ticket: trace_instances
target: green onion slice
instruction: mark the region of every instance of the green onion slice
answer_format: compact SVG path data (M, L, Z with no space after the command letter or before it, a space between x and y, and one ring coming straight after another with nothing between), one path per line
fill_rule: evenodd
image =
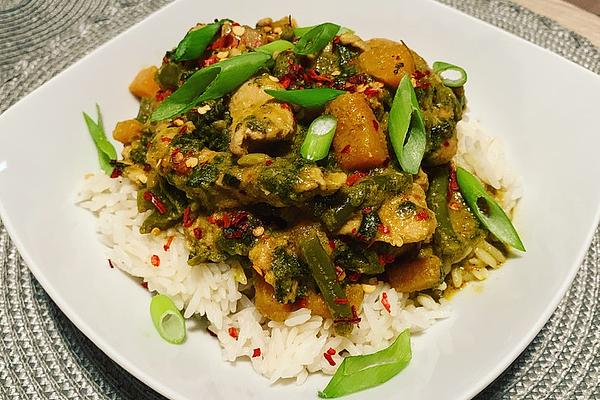
M108 140L105 132L100 109L98 105L96 105L97 115L97 123L86 113L83 113L84 120L97 150L100 167L107 175L111 175L113 168L111 161L117 159L117 153L113 145Z
M186 327L185 320L171 299L167 296L160 294L153 296L150 305L150 313L154 326L162 338L168 342L174 344L180 344L186 339Z
M316 26L314 24L313 26L299 27L295 28L293 31L295 37L300 38L306 34L308 32ZM353 30L346 27L341 26L336 34L337 36L341 35L345 33L354 33L354 31Z
M409 363L412 357L410 341L410 330L407 329L400 333L393 343L388 347L372 354L357 356L349 356L345 358L325 389L317 394L322 398L334 398L353 393L382 384L401 372Z
M318 53L330 43L340 29L340 26L332 23L324 23L313 27L307 32L303 34L299 41L298 41L294 47L294 53L301 55L308 55Z
M177 47L174 54L175 61L191 60L195 59L203 55L206 48L214 36L219 30L223 22L223 20L209 24L199 29L190 31L184 37L180 42Z
M467 75L466 71L462 68L458 66L451 64L439 61L433 63L433 70L440 75L441 79L445 86L456 88L464 86L467 81ZM459 77L455 79L452 79L448 77L445 77L441 74L447 71L459 74Z
M389 115L389 125L388 130L392 146L403 170L409 173L413 174L417 174L425 151L426 143L426 136L422 113L415 94L410 77L407 73L402 79L396 92Z
M264 52L272 55L273 53L280 52L293 48L295 46L291 42L284 40L276 40L272 42L255 48L257 52Z
M151 121L163 120L185 112L202 102L208 100L217 99L232 91L251 77L272 58L269 54L261 52L248 52L219 62L196 71L184 84L160 104L151 117Z
M336 128L337 124L337 119L331 115L325 114L316 118L310 125L305 138L301 146L300 151L303 158L309 161L316 161L324 159L328 155Z
M328 88L315 88L311 89L289 90L274 90L266 89L265 92L277 99L277 100L298 105L305 108L320 108L325 106L330 101L342 94L346 93L345 91Z
M491 194L487 192L484 186L479 179L463 168L458 167L456 171L457 181L461 192L466 202L470 208L483 225L495 236L501 241L521 251L526 251L520 238L510 219Z

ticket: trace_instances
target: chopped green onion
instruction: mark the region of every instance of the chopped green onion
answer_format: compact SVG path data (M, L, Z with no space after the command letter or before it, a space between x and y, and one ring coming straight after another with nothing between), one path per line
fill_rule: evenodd
M152 114L150 120L155 121L163 120L185 112L190 109L196 104L195 99L204 92L209 85L216 79L220 71L220 67L215 67L211 66L199 70L189 77L179 88L163 101L162 101L158 107Z
M473 175L459 166L456 171L457 181L461 192L466 202L476 216L489 231L501 241L508 244L514 248L522 251L526 251L520 238L510 219L491 194L487 192L483 184Z
M337 119L331 115L324 114L316 118L310 125L305 138L301 146L300 151L303 158L310 161L317 161L327 157L335 132L337 124Z
M251 77L271 59L271 55L261 52L248 52L219 62L196 71L184 84L161 103L151 116L151 121L163 120L185 112L204 101L220 98L235 89Z
M410 342L410 330L407 329L400 333L393 343L388 347L372 354L357 356L349 356L344 359L327 386L324 390L318 393L319 397L324 398L335 398L353 393L379 385L389 380L403 370L409 363L412 357Z
M313 26L299 27L295 28L293 31L295 37L300 38L306 34L308 32L316 26L314 24ZM354 33L354 31L346 27L341 26L336 34L337 36L341 35L345 33Z
M390 112L388 130L392 146L403 170L409 173L413 174L417 174L425 151L426 143L426 136L422 113L415 94L410 77L407 73L402 79L399 85L394 98Z
M186 339L186 327L185 320L171 299L167 296L160 294L153 296L150 305L150 312L153 323L156 329L162 338L168 342L174 344L180 344Z
M301 55L308 55L318 53L329 44L336 35L340 28L340 26L332 23L324 23L314 27L304 34L296 44L294 47L294 53Z
M467 81L467 75L466 71L462 68L458 66L451 64L439 61L433 63L433 70L440 75L441 79L445 86L455 88L464 86ZM448 77L445 77L441 74L446 71L449 71L460 74L457 79L452 79Z
M83 116L89 132L96 147L98 155L100 167L107 175L111 175L114 168L111 164L112 161L117 159L117 153L113 145L108 140L105 132L100 109L98 105L96 105L98 123L96 122L84 111Z
M272 42L255 48L257 52L264 52L270 54L276 53L277 52L281 52L292 48L295 46L291 42L284 40L276 40Z
M320 108L325 106L330 101L342 94L346 93L345 91L328 88L314 88L312 89L288 90L274 90L266 89L265 92L280 101L295 104L305 108Z
M189 31L186 35L180 42L177 47L174 54L175 61L192 60L202 56L208 45L214 36L219 30L223 22L223 20L209 24L199 29Z

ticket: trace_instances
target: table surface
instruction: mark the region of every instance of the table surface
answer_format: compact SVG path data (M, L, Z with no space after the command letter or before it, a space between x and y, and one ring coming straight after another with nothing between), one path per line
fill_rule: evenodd
M600 0L571 0L568 2L561 0L515 0L513 1L535 12L553 19L562 25L576 32L590 40L595 46L600 47L600 15ZM576 6L571 3L586 7L587 10Z

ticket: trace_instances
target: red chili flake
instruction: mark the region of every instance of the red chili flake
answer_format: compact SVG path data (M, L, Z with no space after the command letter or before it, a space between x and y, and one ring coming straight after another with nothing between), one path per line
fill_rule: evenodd
M330 240L329 239L328 244L331 249L335 249L336 247L335 241L334 240Z
M222 218L223 223L223 227L225 228L229 228L231 226L231 222L230 218L228 214L224 214Z
M151 258L151 264L155 267L159 267L160 265L160 259L158 255L152 255Z
M352 228L352 234L356 234L357 230L356 228Z
M359 180L368 175L367 173L361 172L356 172L351 175L347 177L346 183L348 186L352 186L359 181Z
M383 165L384 168L387 168L389 166L390 162L390 158L389 157L385 159Z
M203 236L203 232L201 228L197 227L198 228L194 228L193 231L194 237L198 240L200 240Z
M122 175L122 169L118 168L114 168L111 173L110 178L114 179L117 178Z
M323 353L324 358L326 359L331 366L335 366L336 364L337 363L333 360L332 355L331 355L327 353Z
M214 50L229 48L235 47L239 42L239 41L235 36L231 34L226 34L228 35L223 36L218 39L211 45L211 49Z
M286 89L291 85L292 81L292 77L287 74L280 78L280 79L279 83Z
M111 269L114 269L114 266L111 259L108 259L108 263Z
M212 65L218 62L219 60L217 56L215 55L216 56L212 56L206 59L202 62L202 66L204 66L204 67Z
M306 297L301 297L296 300L295 305L299 307L300 308L304 308L307 306L308 302Z
M429 218L429 214L428 214L427 210L422 210L417 213L415 218L417 221L421 221L426 220Z
M362 209L362 213L365 214L370 214L372 211L372 207L366 207Z
M156 101L161 102L172 94L172 91L167 89L168 90L160 90L156 93L155 97Z
M182 125L178 131L180 133L186 133L188 128L187 125L183 125L183 127Z
M174 238L174 236L169 236L163 248L165 252L169 250L172 242Z
M383 292L382 295L381 302L385 309L389 312L391 312L390 309L391 309L387 294L387 292Z
M261 350L260 348L257 348L253 349L252 359L253 358L260 357L261 355Z
M335 36L332 42L333 45L338 45L341 41L340 36Z
M336 354L336 350L330 347L327 351L327 353L331 355L335 355Z
M390 228L383 224L379 224L378 227L378 231L382 234L386 234L390 233Z
M184 208L183 217L182 223L183 221L183 226L186 228L190 227L193 223L195 221L191 218L190 217L191 209L188 207Z
M351 148L351 147L349 144L345 146L341 151L342 154L346 154L350 152Z
M449 189L454 192L459 190L459 186L457 181L456 170L453 165L451 165L450 170L450 176L449 185Z
M391 254L382 254L378 256L378 261L380 265L385 266L385 265L393 263L395 260L395 256Z
M159 213L160 215L164 214L167 210L166 206L162 202L160 199L151 192L150 191L146 191L143 196L144 200L151 202L155 207Z
M373 120L372 123L375 130L378 130L379 128L379 123L375 120Z
M349 299L347 298L335 298L334 301L334 303L339 304L347 304L349 303Z
M148 289L148 283L146 282L142 282L141 285L143 288Z
M364 94L368 96L374 96L379 94L379 90L378 89L369 87L364 90Z
M348 79L348 82L352 84L358 85L367 83L367 76L364 74L357 74L352 76L351 75Z
M450 145L450 144L448 140L446 140L442 143L444 147L449 147Z
M230 327L228 330L228 334L233 338L237 340L239 336L239 332L237 328L234 327Z
M430 71L426 70L424 71L416 71L411 75L413 79L415 79L416 82L415 87L423 89L425 89L429 88L431 84L430 83L428 77L430 75Z
M292 111L291 110L291 106L287 103L279 103L281 108L288 110Z
M354 272L349 275L348 274L348 279L352 282L356 282L360 280L361 274L357 272Z
M358 315L356 311L356 308L353 304L351 307L352 315L352 317L347 317L339 318L334 320L334 323L346 322L356 324L360 323L361 319Z
M266 166L269 166L273 164L273 161L269 159L270 160L266 160L265 163Z
M172 140L172 138L166 137L161 137L160 140L165 143L170 143Z
M216 224L216 220L214 216L215 215L211 215L207 217L207 221L212 224Z

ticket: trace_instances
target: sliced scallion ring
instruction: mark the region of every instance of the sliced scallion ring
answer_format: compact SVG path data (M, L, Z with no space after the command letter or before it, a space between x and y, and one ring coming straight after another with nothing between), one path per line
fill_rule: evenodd
M310 161L317 161L327 157L335 132L337 124L336 118L332 115L324 114L315 119L310 125L305 138L300 149L300 152L303 158Z
M463 168L458 167L456 171L456 177L461 192L466 202L475 215L488 230L501 241L521 251L526 251L520 238L510 219L494 198L485 188L479 179Z
M467 75L466 71L462 68L458 66L451 64L439 61L433 63L433 70L440 75L441 79L445 86L449 87L454 88L462 87L467 81ZM453 79L453 78L446 76L449 74L443 74L444 72L448 72L459 75L458 78Z
M180 344L186 339L186 327L185 320L171 299L167 296L159 294L152 298L150 306L150 312L153 323L160 336L169 343L176 344Z

